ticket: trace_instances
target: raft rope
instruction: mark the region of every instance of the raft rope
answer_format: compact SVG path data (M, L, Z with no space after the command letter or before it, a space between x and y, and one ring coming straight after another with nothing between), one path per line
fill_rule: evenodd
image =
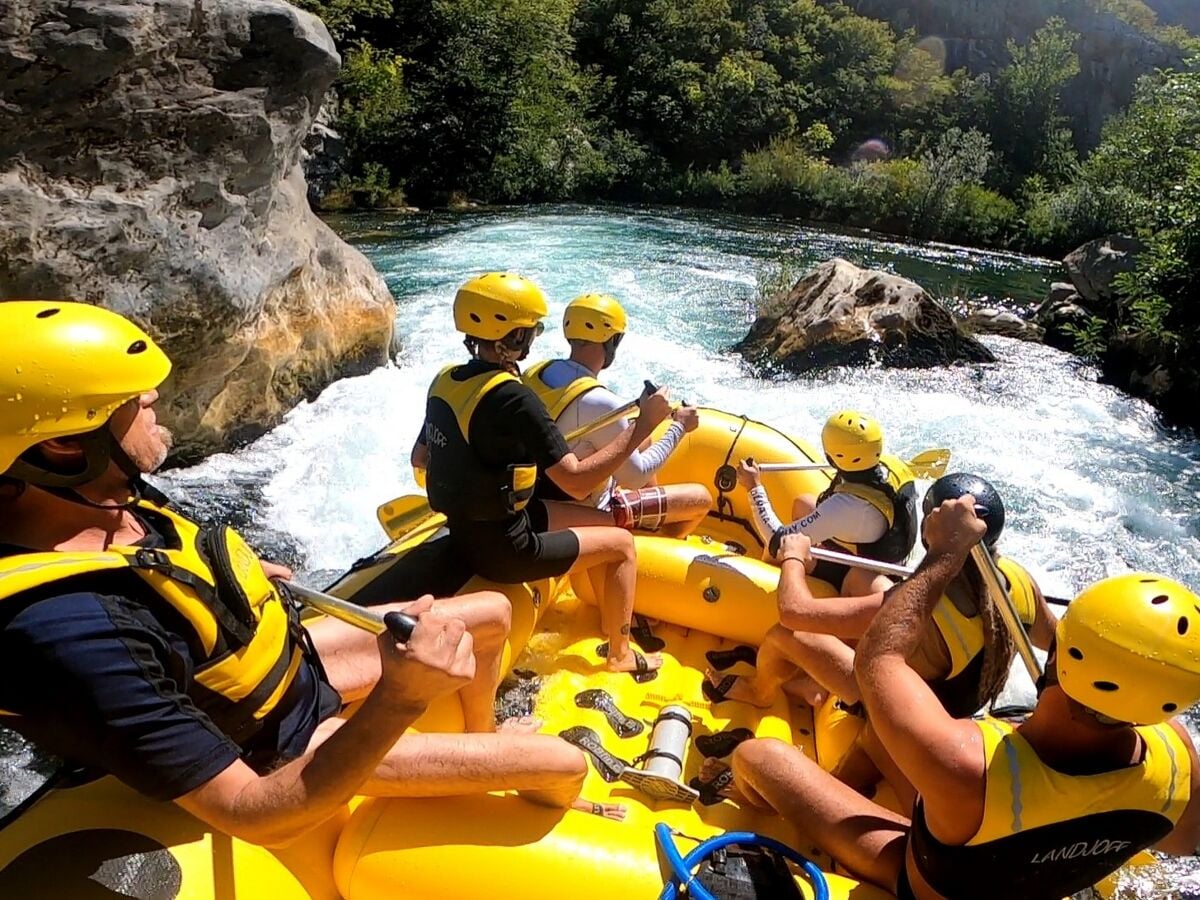
M715 900L713 894L692 875L692 869L717 851L731 845L769 849L798 865L812 884L815 900L830 900L828 884L823 872L812 862L795 850L771 838L749 832L727 832L704 841L685 856L681 856L668 825L660 822L654 828L656 838L672 871L672 877L659 896L659 900L677 900L681 885L692 900Z
M714 486L718 489L717 502L717 516L727 515L732 517L732 503L725 495L736 486L736 480L728 490L723 487L723 481L720 476L721 470L729 466L738 442L745 429L751 420L743 415L741 419L741 425L729 447L721 467L719 467L718 472L714 479Z

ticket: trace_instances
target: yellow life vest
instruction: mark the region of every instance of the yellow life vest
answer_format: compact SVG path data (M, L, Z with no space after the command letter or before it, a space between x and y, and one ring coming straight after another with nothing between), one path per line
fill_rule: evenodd
M480 458L469 444L470 424L479 404L489 393L509 382L520 382L515 375L497 368L460 380L453 377L460 366L452 365L443 369L431 384L427 401L425 434L429 457L426 473L426 488L431 507L451 520L482 521L502 521L523 509L532 497L538 471L536 464L529 461L512 461L502 464L491 464Z
M963 613L950 597L943 595L934 607L933 621L950 654L951 668L947 680L961 675L983 651L983 631L978 612L970 615ZM1028 628L1035 622L1037 609L1032 578L1020 565L1009 559L1001 558L998 562L998 566L1005 576L1021 622Z
M1145 748L1140 764L1090 775L1068 775L1047 766L1017 730L1007 723L988 718L978 722L986 759L984 813L979 831L963 846L946 846L929 834L920 803L914 817L910 846L918 869L934 890L947 897L1064 897L1096 883L1145 848L1157 843L1175 827L1190 799L1190 756L1186 744L1169 724L1136 727Z
M974 714L982 704L980 685L984 661L984 638L982 621L973 603L956 604L954 598L966 587L960 578L956 580L933 608L932 621L950 656L950 670L944 677L930 682L930 686L948 712L955 717L965 717ZM1021 621L1027 628L1035 622L1037 607L1032 579L1024 569L1010 560L1001 560L998 564L1007 579Z
M829 488L819 496L819 502L835 494L846 494L860 499L870 504L881 513L887 525L886 533L877 540L868 544L854 544L840 539L829 542L849 553L882 561L900 563L907 557L915 544L917 527L915 475L905 462L894 456L886 454L881 457L880 465L867 473L856 473L848 477L846 473L838 473Z
M166 507L163 502L142 499L135 507L162 532L168 547L162 549L112 545L105 551L53 551L25 553L0 559L0 602L10 601L27 592L80 576L124 574L143 582L187 623L192 633L183 636L200 654L189 695L223 732L239 743L249 738L284 697L305 657L297 615L264 573L257 557L234 529L202 527Z
M525 371L522 375L522 382L534 392L545 406L551 418L557 421L570 404L587 392L604 386L597 379L589 375L581 375L568 383L557 388L550 388L540 375L553 360L547 360L536 364Z

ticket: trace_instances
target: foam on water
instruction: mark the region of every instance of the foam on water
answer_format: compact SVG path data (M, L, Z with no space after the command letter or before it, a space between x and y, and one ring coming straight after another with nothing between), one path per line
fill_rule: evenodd
M1101 575L1130 568L1157 568L1200 586L1197 512L1200 508L1200 447L1192 435L1163 430L1149 407L1097 382L1096 371L1051 348L989 337L998 364L931 370L834 369L811 378L758 380L725 348L743 335L753 316L756 278L784 252L805 264L834 255L916 276L938 296L964 290L1019 306L1033 301L1059 270L1046 261L944 246L916 246L855 235L828 234L782 222L683 213L551 209L486 215L354 220L339 223L386 277L398 301L397 326L405 344L397 365L335 384L249 448L167 476L179 488L220 493L254 483L262 490L258 522L294 540L305 570L333 570L347 565L382 542L373 512L381 501L414 488L407 458L422 415L426 387L441 366L465 355L449 316L454 288L472 274L497 268L524 272L542 284L552 298L550 328L534 347L534 359L567 351L557 325L568 298L586 291L611 291L623 299L633 328L607 381L621 396L635 396L644 377L671 386L677 397L743 413L813 440L830 411L847 405L875 413L885 426L890 449L903 455L942 445L954 450L952 468L973 470L997 483L1009 508L1006 549L1038 570L1052 593L1066 593Z

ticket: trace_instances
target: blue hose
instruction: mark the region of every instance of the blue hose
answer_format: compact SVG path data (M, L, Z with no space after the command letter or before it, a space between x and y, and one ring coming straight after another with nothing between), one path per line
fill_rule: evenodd
M709 839L701 843L685 856L681 856L672 837L669 826L659 822L655 827L655 835L674 876L664 887L658 900L677 900L679 885L687 885L690 896L696 900L716 900L713 894L691 876L692 869L713 853L725 847L736 844L745 847L761 847L773 850L800 867L813 886L815 900L829 900L829 889L824 874L816 865L793 849L772 838L749 832L727 832Z

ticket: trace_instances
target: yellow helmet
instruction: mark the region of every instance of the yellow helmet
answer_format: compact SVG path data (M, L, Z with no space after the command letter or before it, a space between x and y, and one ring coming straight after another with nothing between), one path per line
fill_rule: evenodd
M822 445L827 458L839 470L847 472L867 471L879 464L883 448L883 435L881 427L875 419L853 410L841 410L827 420L822 432Z
M1069 606L1056 627L1057 682L1068 696L1094 711L1115 720L1137 724L1161 723L1200 699L1200 599L1184 585L1162 576L1139 572L1103 579L1082 591Z
M0 333L16 338L7 342L0 363L0 473L8 471L26 450L45 440L85 434L100 428L122 404L161 385L171 370L171 361L142 329L120 315L103 308L76 302L38 301L0 301Z
M468 336L487 341L499 341L515 329L533 328L549 313L545 294L534 282L518 274L492 272L473 279L460 287L455 297L453 308L455 328Z
M625 312L617 299L608 294L586 294L576 298L569 303L564 313L563 324L564 334L568 341L577 340L598 343L603 343L615 336L624 334L627 327L627 318Z

